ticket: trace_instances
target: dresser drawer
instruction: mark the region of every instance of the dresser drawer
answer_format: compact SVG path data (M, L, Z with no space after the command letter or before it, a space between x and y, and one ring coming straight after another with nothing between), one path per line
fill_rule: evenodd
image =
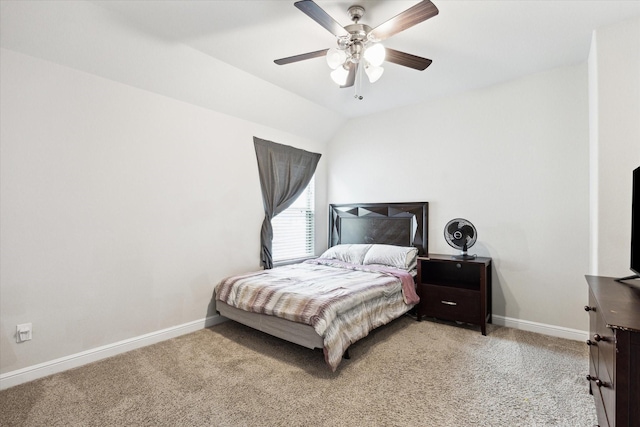
M596 382L593 380L589 380L589 391L593 396L596 408L597 417L598 421L600 427L609 427L610 425L608 420L603 396L602 391L602 387L597 386ZM589 376L592 378L598 378L597 358L596 356L595 362L593 358L590 361ZM595 345L591 348L595 348L597 353L597 346Z
M612 330L607 328L603 333L602 340L598 343L599 351L599 362L598 377L602 380L604 384L600 389L608 419L611 420L616 419L615 413L616 409L615 376L615 362L614 360L616 351L615 346L615 337ZM603 334L608 332L608 336Z
M599 427L609 427L610 425L607 415L605 411L605 407L600 389L594 386L592 392L595 402L597 418L598 419Z
M616 351L615 344L615 334L613 330L605 327L605 328L599 330L592 336L592 340L597 342L598 349L599 365L598 375L604 379L605 374L610 378L614 378L615 355Z
M593 343L592 340L588 340L592 342L589 345L590 364L593 368L592 375L593 373L596 377L598 373L599 355L599 350L597 344L598 343Z
M591 289L589 291L589 306L584 307L589 314L589 328L590 334L588 339L586 342L589 347L590 356L594 369L591 373L592 375L597 377L598 373L599 355L599 350L598 343L593 340L593 333L603 326L598 325L602 322L597 307L597 303Z
M476 323L480 321L481 317L480 297L478 291L443 286L427 285L423 285L421 289L426 316L436 317L448 320L455 320Z

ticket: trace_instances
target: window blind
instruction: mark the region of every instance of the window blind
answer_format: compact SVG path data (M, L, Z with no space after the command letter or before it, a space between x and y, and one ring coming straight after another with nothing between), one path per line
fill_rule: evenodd
M303 192L293 204L284 211L277 215L272 220L273 232L272 253L274 262L280 262L309 257L314 255L315 245L314 239L315 235L314 206L314 201L315 177L313 177Z

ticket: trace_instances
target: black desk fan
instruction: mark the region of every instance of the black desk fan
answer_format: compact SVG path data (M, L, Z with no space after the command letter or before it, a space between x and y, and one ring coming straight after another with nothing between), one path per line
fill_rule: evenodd
M475 244L477 237L477 233L476 229L472 223L465 219L459 218L449 220L444 229L444 233L445 239L450 246L461 251L461 255L454 255L453 258L458 259L472 259L476 258L476 255L468 255L467 250Z

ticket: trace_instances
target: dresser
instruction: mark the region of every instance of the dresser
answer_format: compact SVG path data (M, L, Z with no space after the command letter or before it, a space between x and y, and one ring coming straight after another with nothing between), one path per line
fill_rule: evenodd
M611 277L585 276L589 287L589 305L584 307L590 318L590 336L586 343L589 347L590 359L589 373L586 377L589 382L589 391L593 395L600 426L625 426L640 427L640 287L636 288L616 281Z

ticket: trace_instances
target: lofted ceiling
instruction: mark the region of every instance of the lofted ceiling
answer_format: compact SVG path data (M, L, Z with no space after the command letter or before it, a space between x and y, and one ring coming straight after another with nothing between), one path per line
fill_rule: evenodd
M152 38L169 46L184 45L230 65L240 73L244 72L298 95L345 118L357 117L491 85L560 66L581 63L587 61L593 29L640 16L640 0L585 0L530 1L514 0L432 0L439 10L438 15L387 39L384 44L391 48L431 59L434 63L423 72L385 62L385 73L378 82L371 84L364 79L359 90L362 100L354 99L355 88L340 89L329 79L330 70L323 57L280 66L273 63L276 59L336 46L334 36L295 7L292 1L245 0L241 1L89 0L101 14L107 15L114 26ZM316 0L317 4L342 25L351 24L346 9L356 3L367 9L360 23L375 27L415 4L418 1L390 0L384 1L366 0L336 1ZM140 73L133 67L118 73ZM82 44L84 36L75 38ZM20 44L13 41L12 49Z
M354 99L355 88L339 88L330 80L328 67L323 57L281 66L273 64L275 59L336 46L336 37L293 6L294 1L132 1L97 1L101 6L118 15L128 24L168 41L182 43L348 117L363 115L420 102L436 97L491 85L555 67L586 61L594 29L640 15L640 1L600 1L588 0L532 1L510 0L490 1L476 0L468 1L432 0L440 11L438 15L387 39L384 44L388 47L431 59L434 63L423 72L393 64L385 63L385 73L378 82L371 84L365 79L360 88L363 100ZM367 10L360 22L375 27L413 5L418 1L385 1L363 0L338 1L316 0L317 4L343 26L351 23L347 11L349 5L358 4Z

